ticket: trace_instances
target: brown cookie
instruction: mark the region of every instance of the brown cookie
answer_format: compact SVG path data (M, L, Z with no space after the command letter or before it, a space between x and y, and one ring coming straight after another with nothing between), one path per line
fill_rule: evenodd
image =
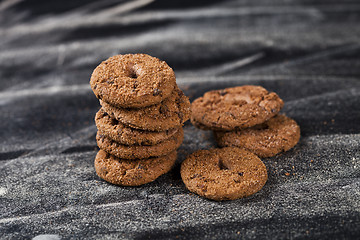
M300 137L300 128L294 120L284 115L278 115L263 123L243 130L227 132L219 131L214 131L215 138L219 145L223 147L227 146L231 146L243 148L254 153L260 157L271 157L283 151L287 151L296 145Z
M107 112L111 117L116 119L122 123L132 128L145 130L152 131L163 131L175 128L178 128L183 125L183 123L189 119L190 115L190 103L188 99L179 88L176 87L171 96L163 101L162 103L142 108L118 108L111 105L110 104L100 100L100 104L101 104L105 112Z
M167 139L174 135L180 128L171 129L164 131L157 132L153 131L147 131L136 129L131 128L126 126L115 119L110 117L102 108L96 113L95 122L98 129L101 134L107 136L113 140L119 143L126 145L154 145Z
M191 118L191 121L192 125L199 129L204 130L210 130L209 128L201 123L197 122L195 119Z
M176 84L176 79L173 70L163 61L145 54L128 54L124 55L117 55L109 58L96 67L91 76L90 83L91 87L97 98L101 99L115 106L122 107L133 107L131 108L143 107L159 103L166 98L169 97Z
M164 174L170 171L176 160L178 152L174 151L164 156L145 159L139 159L133 160L121 159L114 156L102 150L97 153L94 164L96 172L98 176L108 182L119 185L126 186L137 186L148 183L153 181L163 174Z
M146 158L165 155L173 151L178 148L181 144L183 140L184 133L181 127L178 132L168 139L155 145L142 145L144 146L136 145L125 145L118 143L106 136L102 135L98 132L96 138L99 148L119 158L127 159L131 159Z
M199 124L208 129L217 130L228 130L228 131L246 128L259 124L269 119L277 114L283 106L283 102L276 93L273 92L269 93L264 87L247 85L246 86L242 86L211 91L204 94L204 96L197 99L191 104L192 111L191 120L194 125Z
M262 161L257 156L252 153L242 149L231 147L221 148L206 150L200 150L190 155L181 165L181 177L186 186L190 191L206 198L218 201L227 200L232 200L252 195L257 192L263 187L267 180L267 172L266 167Z

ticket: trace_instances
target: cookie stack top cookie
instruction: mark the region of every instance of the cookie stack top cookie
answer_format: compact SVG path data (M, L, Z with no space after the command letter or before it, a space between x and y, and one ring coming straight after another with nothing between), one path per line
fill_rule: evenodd
M124 55L117 55L109 58L96 67L91 76L90 85L97 98L109 103L114 106L124 108L139 108L148 106L159 103L170 96L176 85L176 80L174 72L165 61L162 61L157 58L144 54L126 54Z

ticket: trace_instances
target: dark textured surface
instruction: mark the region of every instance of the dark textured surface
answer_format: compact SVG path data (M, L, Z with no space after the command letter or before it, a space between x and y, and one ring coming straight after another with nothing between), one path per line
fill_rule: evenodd
M359 1L292 0L258 1L156 1L147 0L127 1L35 1L1 0L0 8L0 239L7 239L110 239L114 238L129 239L236 239L240 238L249 239L358 239L360 235L360 9ZM165 60L175 70L178 84L192 100L208 90L245 84L258 84L279 94L286 103L282 112L298 121L302 131L300 142L292 151L264 160L269 172L269 179L263 190L248 198L234 201L218 203L188 193L181 180L179 172L180 163L190 152L215 146L211 133L195 129L189 122L185 126L185 137L176 166L170 173L145 186L125 188L109 184L97 178L93 165L96 149L94 116L100 105L88 86L89 76L98 63L116 53L147 53Z

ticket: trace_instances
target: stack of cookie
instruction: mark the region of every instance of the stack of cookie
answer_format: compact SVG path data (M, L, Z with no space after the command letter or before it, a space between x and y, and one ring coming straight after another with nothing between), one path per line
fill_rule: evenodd
M95 168L98 175L103 179L114 184L126 186L137 186L153 181L161 175L169 171L175 163L177 155L176 150L181 144L183 140L182 124L190 118L190 104L188 99L177 86L174 72L165 62L145 54L127 54L114 56L101 63L92 74L90 82L91 87L102 107L96 114L95 120L98 130L96 138L100 150L95 158Z
M221 147L230 146L243 148L255 154L260 157L271 157L283 151L287 151L296 145L300 137L300 128L294 120L284 115L278 114L284 104L281 98L275 92L268 92L264 87L247 85L242 86L207 92L204 96L197 99L192 103L192 111L191 122L197 127L206 130L213 130L216 141Z

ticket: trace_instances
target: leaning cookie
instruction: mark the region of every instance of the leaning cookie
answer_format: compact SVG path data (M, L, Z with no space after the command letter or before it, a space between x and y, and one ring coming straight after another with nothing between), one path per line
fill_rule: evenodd
M109 114L111 117L116 119L120 122L132 128L150 131L164 131L182 126L184 122L188 120L190 116L190 104L189 100L180 89L176 87L171 96L163 101L162 103L142 108L118 108L104 101L99 100L105 112Z
M284 115L278 115L264 123L253 127L242 130L229 132L219 131L214 131L214 135L218 145L222 147L231 146L243 148L254 153L260 157L271 157L281 152L287 151L294 147L298 142L300 138L300 128L294 120Z
M190 155L181 165L181 176L184 183L190 191L206 198L218 201L227 200L232 200L249 196L257 192L263 187L267 180L267 171L263 162L254 154L242 149L230 147L220 149L200 150Z
M98 129L102 134L107 136L117 142L126 145L154 145L159 143L169 138L175 134L179 129L179 128L170 129L165 131L155 132L157 131L147 131L136 129L131 128L126 126L120 122L113 118L112 118L101 108L96 114L95 118L95 122Z
M169 172L176 161L177 155L176 150L164 156L145 159L139 159L133 160L121 159L111 155L101 149L97 154L94 163L96 172L99 177L106 181L117 185L128 186L137 186L145 184L153 181L163 174Z
M98 98L110 103L115 106L120 107L129 107L133 108L138 107L144 107L159 103L170 96L176 84L176 80L174 72L165 62L146 54L128 54L124 55L117 55L109 58L96 67L91 76L90 84L93 91Z
M267 91L264 87L247 85L246 86L242 86L211 91L204 94L204 96L194 100L191 105L192 111L191 120L193 124L203 126L203 129L221 130L225 130L229 131L247 128L263 122L269 119L277 114L283 106L283 102L276 93Z
M184 134L181 127L178 132L168 139L155 145L125 145L118 143L114 141L108 137L98 132L96 138L99 148L119 158L128 159L133 159L146 158L165 155L173 151L178 148L181 144L183 140Z

